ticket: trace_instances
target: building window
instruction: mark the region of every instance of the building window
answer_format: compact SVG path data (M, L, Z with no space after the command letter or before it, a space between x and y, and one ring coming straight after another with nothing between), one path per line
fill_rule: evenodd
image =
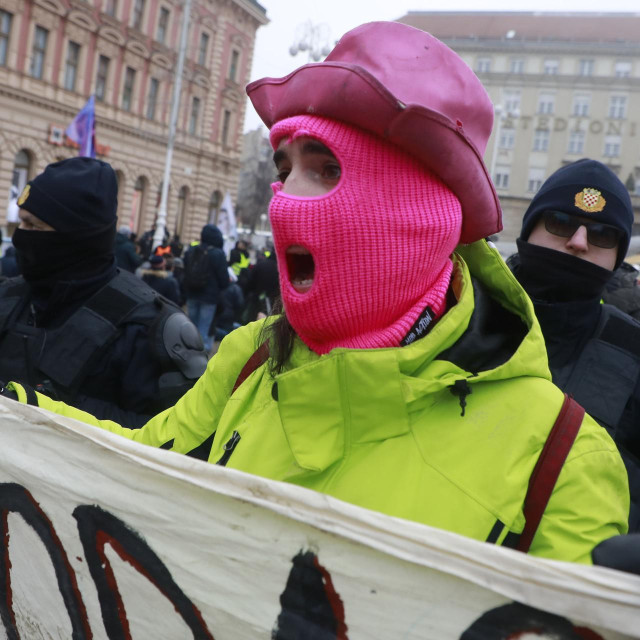
M476 64L476 71L480 73L485 73L490 72L491 68L491 58L483 57L477 59Z
M504 110L506 114L517 114L520 110L521 94L519 90L505 90L503 93L503 100Z
M189 131L188 129L190 135L196 135L199 117L200 107L200 99L196 97L193 97L190 117L189 124Z
M544 129L537 129L534 134L533 147L533 151L547 152L548 150L550 134L548 130Z
M31 69L30 73L34 78L41 79L43 74L44 62L48 37L48 30L37 25L35 28L32 54Z
M155 116L156 107L159 88L159 80L155 78L151 78L149 88L146 116L148 119L153 120Z
M66 61L65 65L64 86L65 90L73 91L75 90L80 50L80 45L70 40L68 44Z
M593 75L594 67L594 59L582 59L579 61L578 74L581 76L589 76Z
M206 63L209 43L209 34L202 32L200 38L198 57L198 64L203 65L203 67Z
M231 54L228 77L231 81L236 82L237 73L240 54L238 50L234 49L231 52Z
M621 136L606 136L605 138L603 155L606 157L619 157L621 148Z
M631 73L632 65L631 61L617 61L614 68L615 76L616 78L630 77Z
M110 59L103 55L99 55L96 78L95 96L97 100L104 101L106 94L106 92Z
M142 25L144 10L144 0L134 0L133 10L132 17L132 27L138 30L142 30Z
M496 188L507 189L509 186L510 168L505 166L500 167L500 166L496 168L496 172L494 178Z
M228 146L228 141L229 133L231 118L231 113L229 110L225 110L223 114L223 118L221 134L221 141L223 146Z
M499 149L513 149L515 142L515 130L511 128L501 128L500 132L499 141Z
M129 225L131 229L135 229L137 231L142 227L144 211L145 212L148 189L148 182L147 178L143 176L139 176L135 182L131 208L132 216Z
M540 93L538 99L538 105L537 112L540 114L553 114L555 106L555 95L548 93Z
M8 49L10 30L11 30L12 14L4 10L0 10L0 66L6 65L7 59Z
M123 90L122 103L122 108L126 111L130 111L131 109L134 88L135 78L136 71L130 67L126 67L125 77Z
M528 178L527 191L531 193L536 193L540 188L543 182L544 176L544 169L538 168L530 168Z
M590 109L590 95L574 95L573 100L573 105L572 114L575 116L588 116Z
M187 209L187 205L189 194L189 190L187 186L182 186L178 194L178 206L174 230L175 235L182 235L184 230L184 223L186 219Z
M609 102L608 117L610 118L621 119L626 117L627 96L610 96Z
M524 72L525 62L523 58L510 58L510 72L520 74Z
M569 154L573 154L582 155L584 151L585 134L581 131L572 131L569 135L569 141L567 150Z
M558 74L559 68L559 61L555 59L545 59L543 65L543 73L546 75L554 75Z
M31 158L29 154L25 149L21 149L14 157L14 165L12 175L10 197L17 199L22 192L31 174ZM8 217L7 222L11 224L14 228L18 226L19 218L15 216Z
M209 224L217 224L220 206L223 198L222 194L218 189L212 193L209 203L208 220Z
M106 0L104 5L104 13L112 17L116 17L117 4L117 0Z
M164 44L165 42L167 31L170 12L167 8L161 6L158 22L156 37L157 41Z

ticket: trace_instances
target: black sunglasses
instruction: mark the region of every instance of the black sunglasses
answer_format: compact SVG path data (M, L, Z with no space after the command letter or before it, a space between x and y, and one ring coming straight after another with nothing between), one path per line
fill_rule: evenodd
M588 243L594 246L607 249L617 247L619 241L621 236L621 232L617 227L599 222L586 222L570 214L564 212L547 210L542 213L546 231L554 235L566 238L572 237L581 225L587 229L587 239Z

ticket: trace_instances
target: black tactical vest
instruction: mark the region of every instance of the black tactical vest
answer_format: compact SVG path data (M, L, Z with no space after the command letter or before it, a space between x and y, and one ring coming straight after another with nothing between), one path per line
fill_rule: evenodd
M71 404L96 360L121 333L124 324L136 323L148 326L153 356L157 358L164 372L159 378L159 394L170 396L175 400L187 390L204 371L207 361L198 331L176 305L161 296L131 273L121 270L118 274L79 308L59 327L52 329L38 328L29 323L30 313L29 287L21 277L8 280L0 288L0 380L18 380L34 386L44 383L46 388L52 388L59 398ZM169 406L170 400L161 404Z
M614 438L623 417L624 410L635 391L640 377L640 324L611 305L602 305L598 326L576 361L572 361L563 367L555 367L552 372L554 381L561 389L575 398L591 416L608 428Z
M605 427L616 443L628 473L631 501L629 524L630 533L640 532L640 333L640 324L629 316L611 305L602 305L601 316L596 330L581 352L578 359L562 367L557 367L552 370L554 382L584 407L589 414Z

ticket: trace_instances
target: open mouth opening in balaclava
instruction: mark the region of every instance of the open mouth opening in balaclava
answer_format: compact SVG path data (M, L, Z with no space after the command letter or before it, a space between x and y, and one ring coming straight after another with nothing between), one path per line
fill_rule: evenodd
M315 272L315 263L312 254L305 248L299 245L292 245L285 250L287 273L290 281L295 291L302 294L307 293L311 288L313 283Z

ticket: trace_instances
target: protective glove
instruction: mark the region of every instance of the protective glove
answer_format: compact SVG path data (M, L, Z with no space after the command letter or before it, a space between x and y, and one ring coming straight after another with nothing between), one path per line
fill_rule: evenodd
M596 546L592 552L592 558L594 564L640 575L640 534L629 534L627 535L619 535L605 540Z

